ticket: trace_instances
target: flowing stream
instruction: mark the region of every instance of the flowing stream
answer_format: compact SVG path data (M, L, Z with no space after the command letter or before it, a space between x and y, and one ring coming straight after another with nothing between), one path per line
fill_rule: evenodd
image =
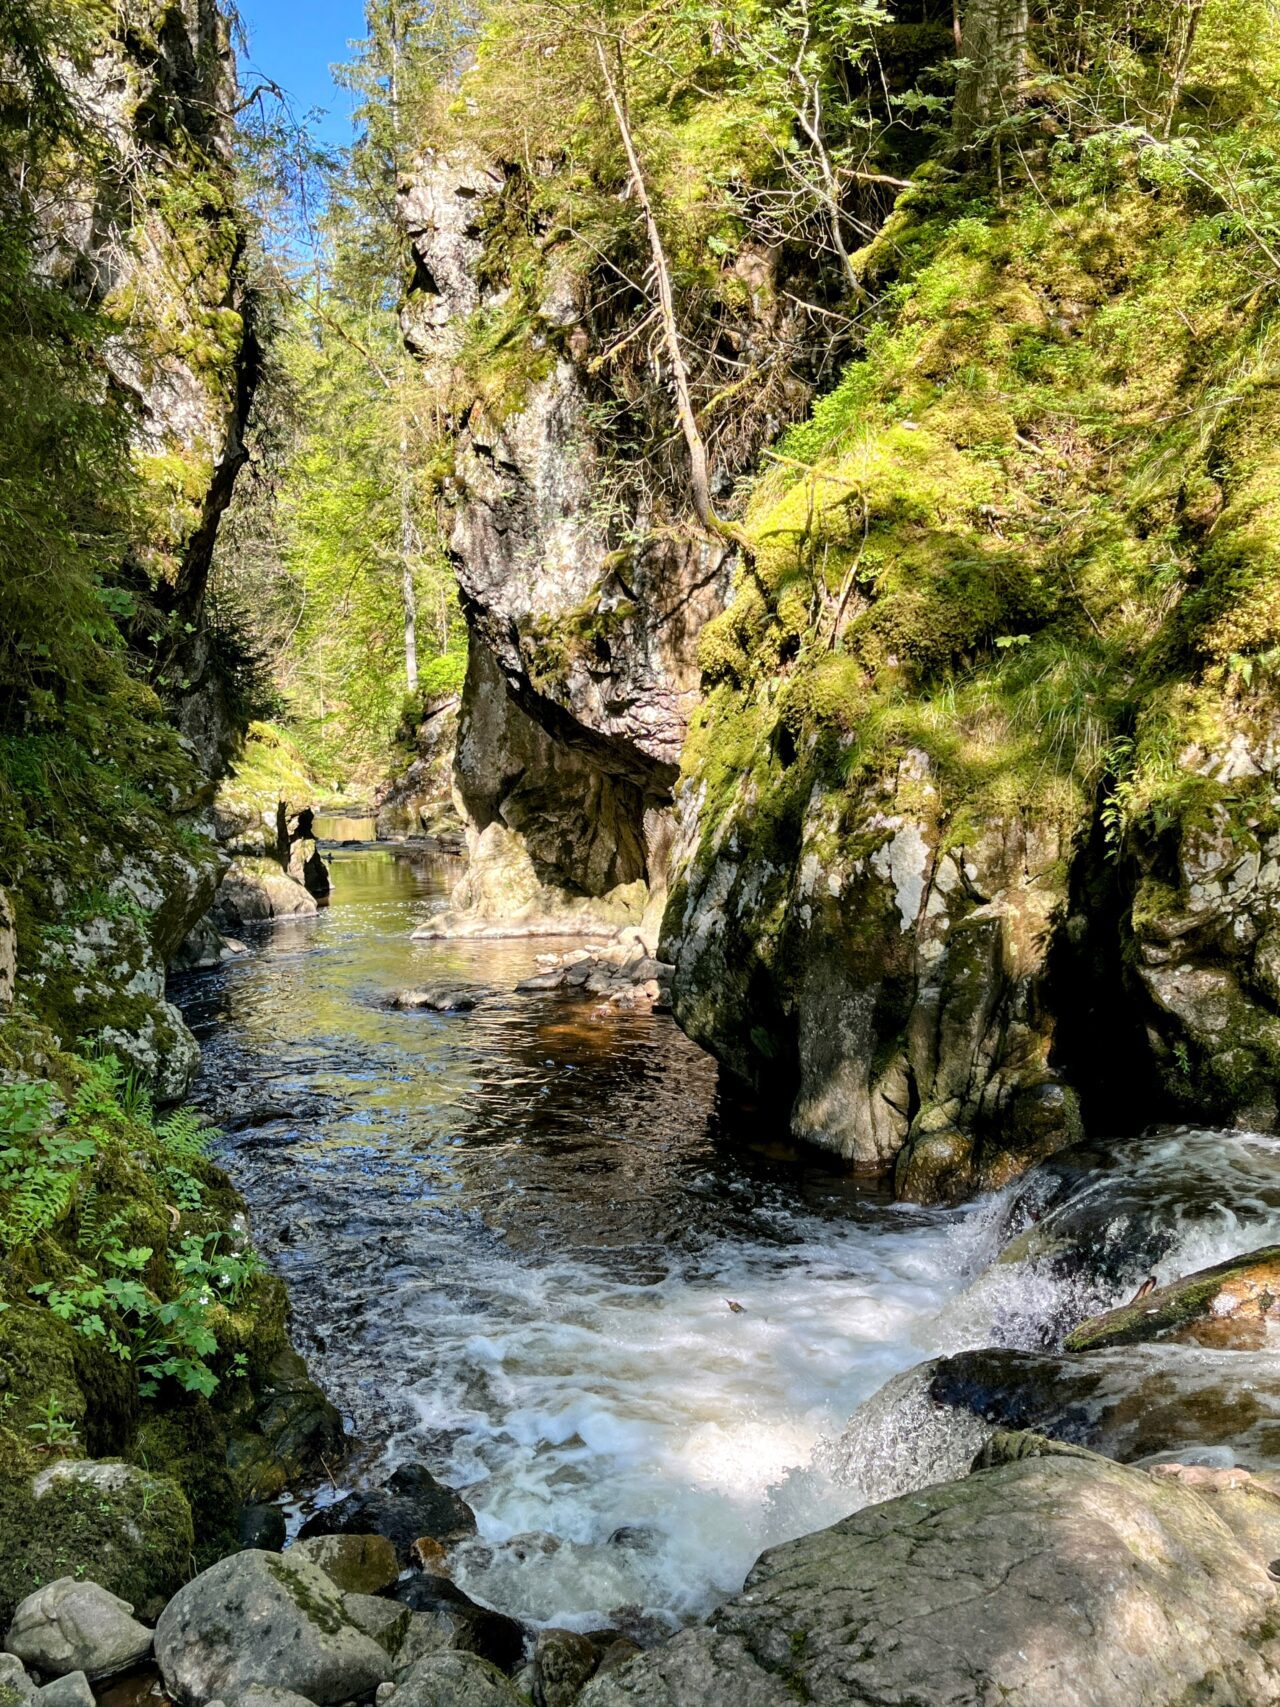
M1280 1235L1280 1150L1274 1140L1196 1134L1165 1139L1163 1174L1146 1151L1097 1179L1050 1167L1007 1193L955 1212L897 1208L795 1155L773 1122L722 1100L714 1065L666 1016L596 1010L583 1000L513 992L554 942L411 942L412 926L444 904L458 867L420 854L346 849L334 853L334 904L318 917L261 928L244 957L174 989L205 1049L200 1098L227 1130L222 1157L249 1200L260 1245L290 1286L298 1344L364 1444L357 1480L414 1458L463 1491L477 1513L481 1537L458 1551L453 1572L467 1592L520 1618L587 1628L625 1616L669 1623L702 1613L737 1588L762 1547L830 1522L864 1502L963 1469L985 1430L941 1417L907 1381L864 1405L891 1378L937 1353L995 1344L1033 1347L1051 1342L1050 1324L1125 1296L1148 1266L1164 1278ZM1032 1241L1060 1223L1090 1258L1085 1270L994 1260L1010 1236ZM406 986L440 980L489 992L471 1012L389 1011L385 998Z

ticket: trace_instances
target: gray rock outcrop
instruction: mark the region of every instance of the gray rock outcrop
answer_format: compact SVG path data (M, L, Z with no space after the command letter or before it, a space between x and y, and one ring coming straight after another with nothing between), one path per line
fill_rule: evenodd
M272 859L237 857L228 869L214 899L210 915L215 924L225 930L234 930L245 925L275 918L309 916L318 912L317 902L301 883L286 873Z
M1063 828L994 822L961 846L948 841L928 760L918 750L852 802L815 788L799 821L768 846L752 830L759 803L746 776L718 822L709 826L703 794L692 785L685 791L661 955L674 962L673 1001L677 1019L742 1081L763 1090L794 1086L789 1116L793 1133L872 1172L898 1171L899 1194L936 1202L995 1185L1080 1133L1074 1097L1048 1064L1054 1026L1043 1002L1051 922L1065 904Z
M1134 1707L1174 1707L1192 1700L1260 1706L1280 1700L1280 1643L1275 1624L1276 1587L1265 1568L1280 1539L1280 1500L1271 1499L1268 1525L1253 1529L1203 1491L1088 1456L1025 1458L874 1507L761 1556L743 1588L712 1620L588 1683L581 1707L674 1707L789 1707L798 1697L821 1707L867 1707L888 1702L946 1702L949 1707Z

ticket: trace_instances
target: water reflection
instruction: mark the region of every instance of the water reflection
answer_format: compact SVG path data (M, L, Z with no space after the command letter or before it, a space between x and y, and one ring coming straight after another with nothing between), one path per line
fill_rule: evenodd
M300 1337L337 1400L384 1457L416 1455L468 1492L487 1544L458 1565L471 1591L533 1617L591 1623L626 1602L684 1615L735 1589L762 1545L841 1515L849 1497L807 1466L816 1443L887 1377L917 1360L942 1302L956 1290L982 1234L982 1216L885 1209L835 1171L796 1165L771 1123L724 1101L713 1064L666 1016L594 1009L562 996L513 993L554 941L412 942L412 926L443 904L458 871L450 860L382 851L335 854L333 906L322 916L263 928L246 959L186 981L176 992L206 1050L200 1097L227 1125L226 1160L250 1201L260 1239L290 1285ZM397 989L438 980L487 992L467 1013L391 1012L384 1002ZM619 1549L608 1538L623 1525L644 1527L645 1547ZM539 1552L502 1543L528 1529L549 1532Z

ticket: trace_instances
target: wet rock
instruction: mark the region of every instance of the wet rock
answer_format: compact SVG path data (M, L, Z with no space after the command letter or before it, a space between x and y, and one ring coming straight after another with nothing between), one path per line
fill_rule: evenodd
M223 936L211 919L207 915L195 924L169 959L168 968L171 972L180 972L212 969L234 957L237 951Z
M761 1556L741 1593L714 1615L709 1628L691 1630L586 1685L581 1707L670 1707L674 1701L708 1707L788 1707L799 1697L826 1707L873 1701L947 1702L949 1707L1100 1707L1141 1701L1144 1707L1175 1707L1192 1699L1260 1703L1280 1700L1280 1642L1273 1633L1276 1592L1262 1555L1249 1549L1199 1492L1097 1459L1054 1455L1021 1459L873 1507Z
M273 860L238 857L224 875L211 909L211 919L220 930L234 931L246 925L276 918L316 914L317 902L298 881L289 876Z
M1016 1264L1036 1269L1077 1316L1050 1324L1059 1333L1133 1295L1144 1278L1153 1272L1167 1284L1187 1267L1180 1254L1190 1244L1231 1240L1263 1242L1280 1213L1280 1181L1271 1147L1246 1135L1176 1127L1129 1140L1072 1146L1035 1169L1015 1194L1009 1211L1010 1239L998 1258L1001 1268Z
M472 1601L448 1579L423 1575L413 1575L397 1583L393 1591L394 1598L417 1614L400 1652L402 1660L417 1647L424 1652L454 1649L478 1654L507 1674L518 1668L524 1656L525 1631L515 1620Z
M629 952L629 946L620 942L612 946L572 950L560 955L539 955L542 970L516 984L520 994L556 990L581 996L604 997L615 1007L654 1009L669 1007L672 966L647 956L642 949Z
M397 1707L528 1707L524 1699L502 1673L477 1655L460 1651L427 1655L415 1665L398 1685L393 1700Z
M156 1629L156 1653L167 1691L186 1707L200 1707L217 1697L233 1702L251 1687L274 1688L285 1678L293 1689L321 1707L369 1694L392 1674L387 1653L348 1618L340 1593L324 1572L308 1560L249 1550L224 1559L183 1587L166 1608Z
M920 1373L934 1404L966 1412L997 1428L1039 1432L1127 1463L1154 1455L1211 1447L1229 1447L1232 1457L1248 1467L1280 1466L1280 1373L1234 1353L1153 1345L1115 1348L1060 1356L998 1349L965 1352L923 1367Z
M439 1012L469 1011L475 1008L483 993L460 986L440 985L403 990L391 997L387 1005L394 1009L411 1011L424 1009Z
M242 1549L279 1552L283 1550L287 1532L285 1516L281 1508L272 1504L260 1503L243 1506L238 1519L238 1539Z
M423 1466L405 1465L396 1470L382 1489L353 1493L312 1515L300 1531L302 1539L320 1535L373 1534L385 1536L394 1544L401 1566L409 1564L414 1543L424 1536L444 1542L460 1539L475 1532L475 1516L460 1496L437 1480Z
M536 1707L571 1707L585 1684L596 1671L601 1656L588 1636L558 1628L540 1630L536 1640L533 1661L533 1697Z
M257 1387L251 1410L230 1436L227 1459L243 1499L251 1505L275 1500L287 1487L323 1473L340 1461L345 1445L343 1424L337 1411L309 1375L303 1358L287 1344L277 1353Z
M81 1670L66 1675L46 1685L35 1694L36 1707L94 1707L95 1697L86 1674Z
M1068 1351L1085 1351L1110 1346L1162 1340L1255 1350L1265 1343L1267 1323L1280 1321L1280 1247L1269 1246L1200 1271L1153 1290L1140 1299L1085 1321L1068 1334L1063 1344Z
M128 1669L151 1651L153 1633L132 1616L134 1607L94 1582L62 1577L36 1591L18 1606L5 1638L5 1648L29 1668L54 1679L79 1671L93 1679L105 1678Z
M337 1535L324 1535L298 1541L290 1551L290 1558L303 1557L316 1564L342 1591L360 1595L375 1596L395 1582L400 1570L394 1545L384 1535L345 1533Z

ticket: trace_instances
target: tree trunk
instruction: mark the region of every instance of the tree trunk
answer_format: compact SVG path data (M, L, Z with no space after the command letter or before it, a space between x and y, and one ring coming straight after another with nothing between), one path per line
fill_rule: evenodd
M687 370L676 321L669 268L633 140L619 84L611 72L604 43L597 39L596 46L605 86L628 161L632 187L644 219L653 264L659 310L676 399L677 413L689 455L691 495L696 516L705 529L723 538L734 534L717 516L711 498L706 450L692 405Z
M1024 72L1029 16L1028 0L968 0L963 17L961 57L963 64L957 87L953 116L953 135L958 146L965 150L1015 109Z
M400 444L400 468L399 472L401 513L400 546L405 659L407 686L410 693L417 691L419 679L416 625L417 621L416 598L413 568L415 537L413 522L407 437L402 433Z
M1166 139L1171 136L1175 119L1193 52L1201 16L1206 0L1186 0L1187 17L1182 31L1178 52L1172 70L1166 120L1163 133Z

